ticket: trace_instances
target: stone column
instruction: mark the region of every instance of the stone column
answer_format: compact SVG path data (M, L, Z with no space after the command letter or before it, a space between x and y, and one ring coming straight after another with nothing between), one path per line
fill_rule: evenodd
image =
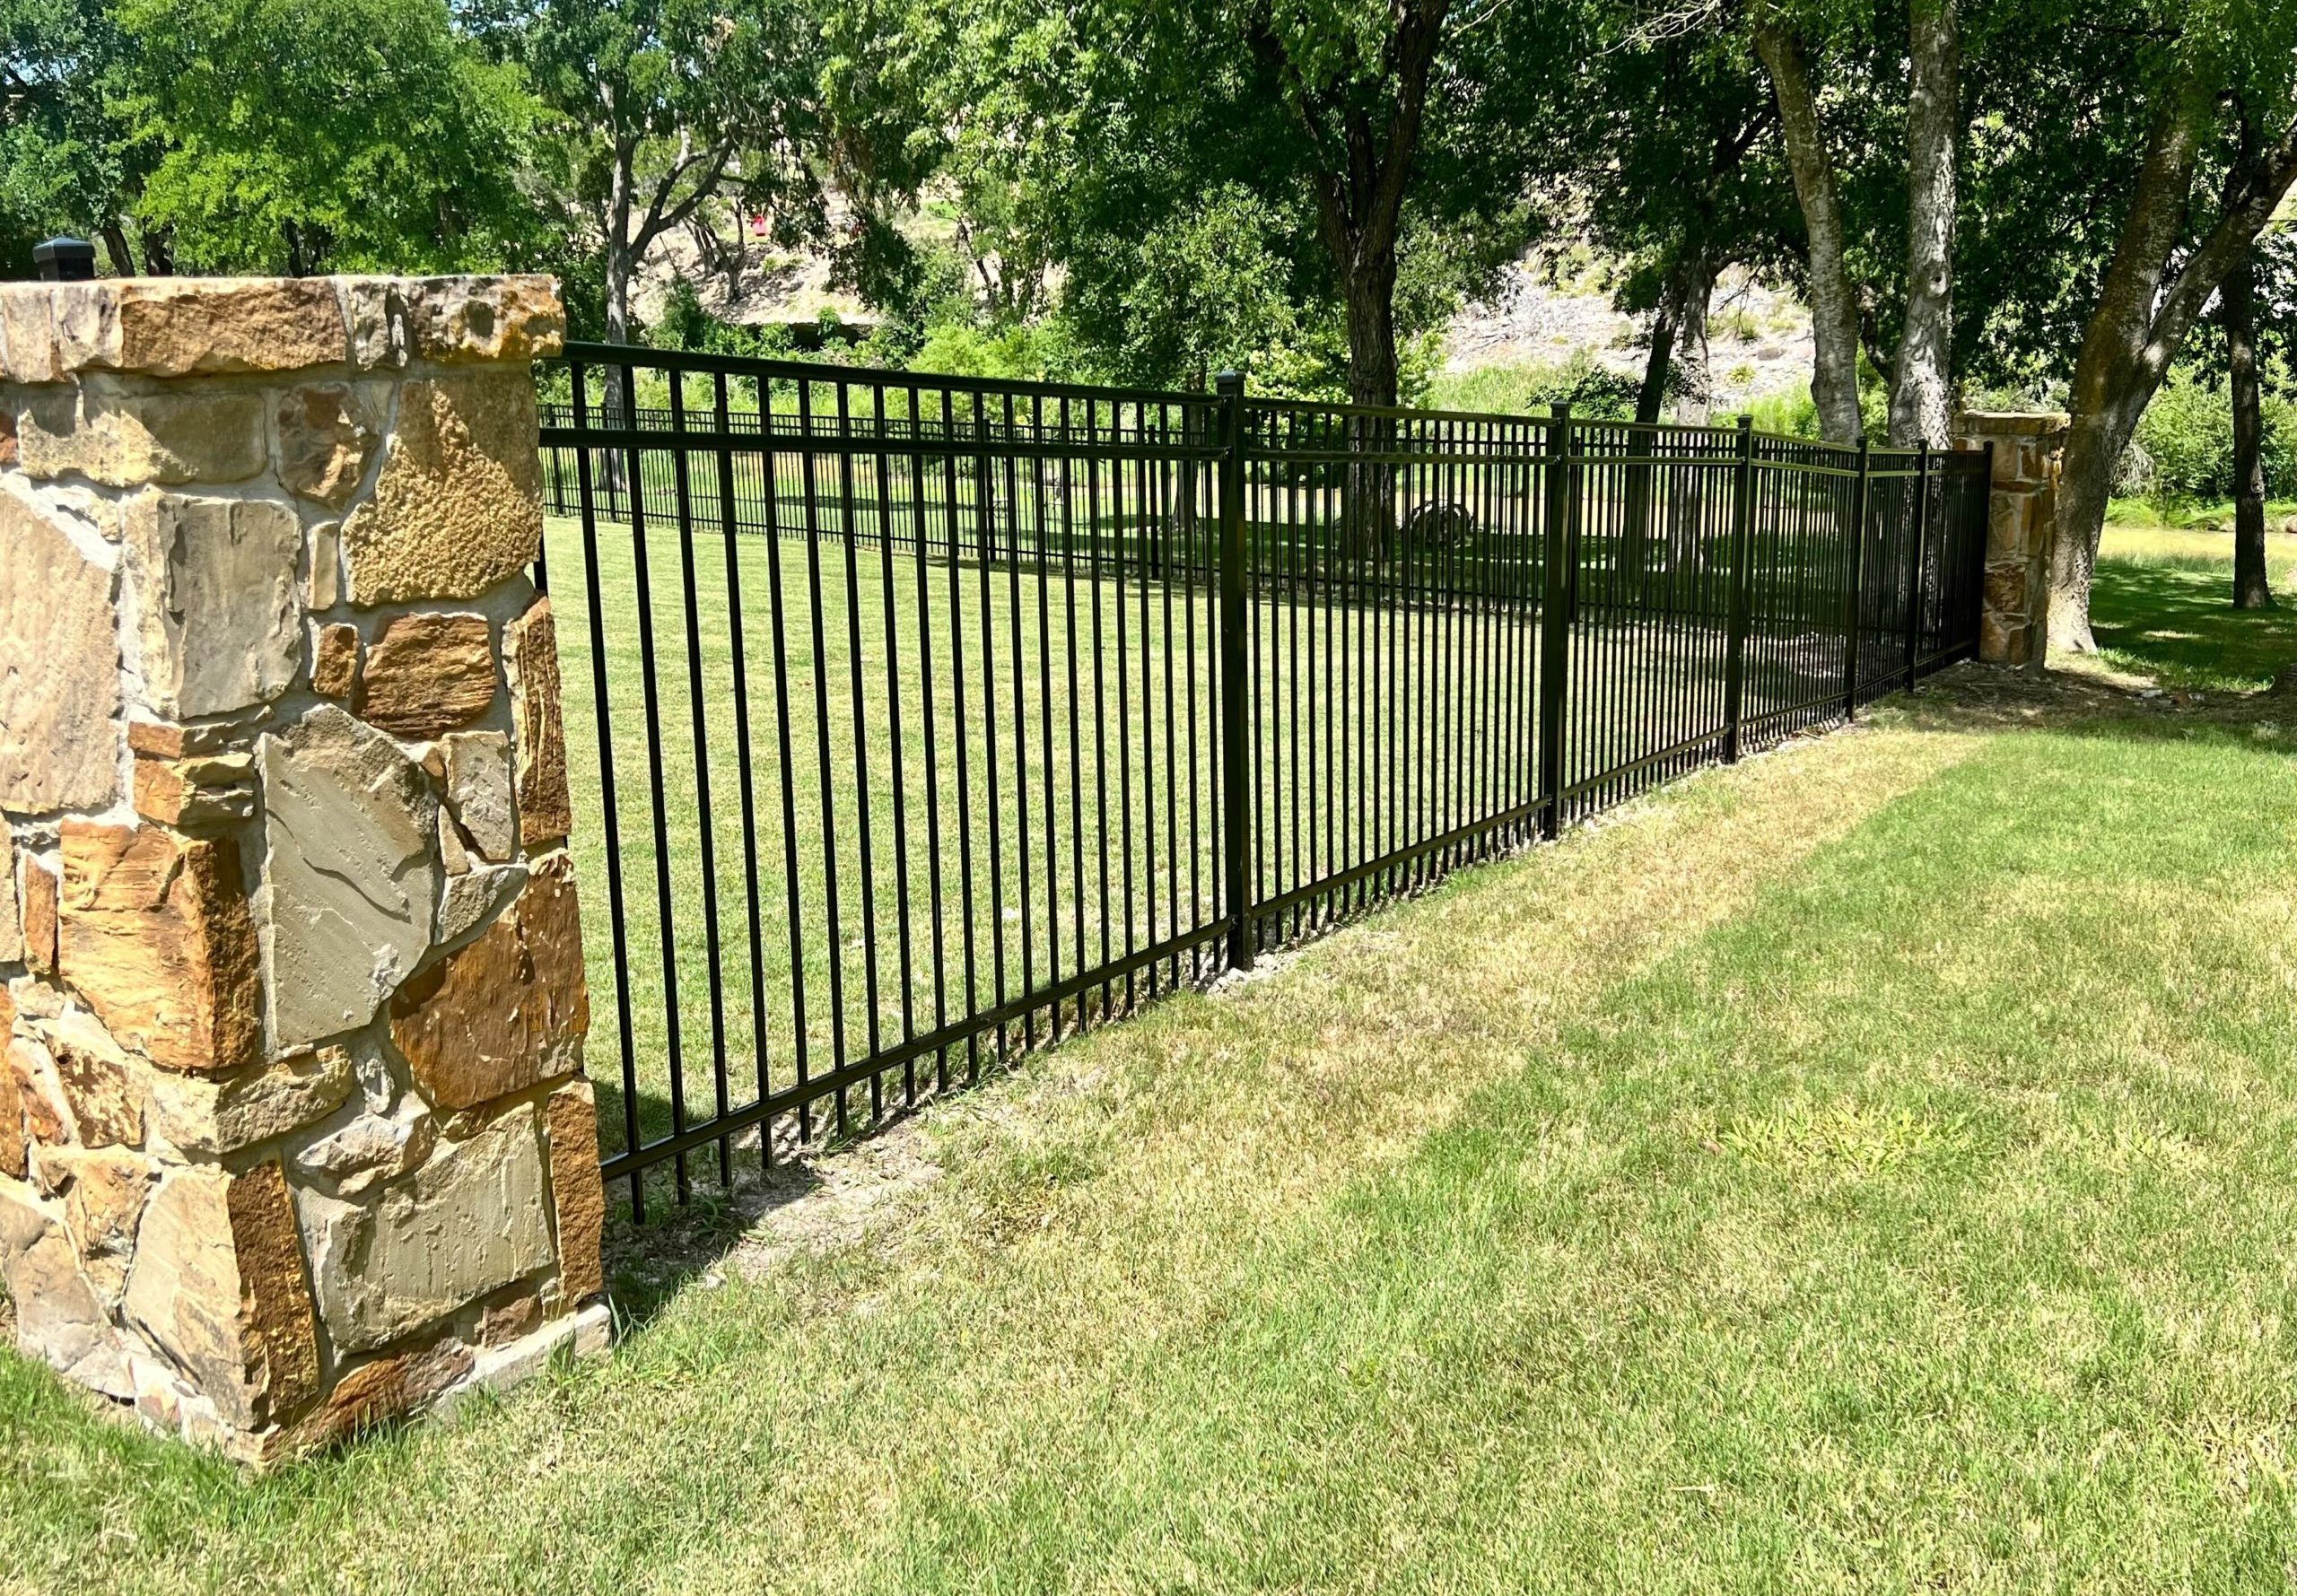
M1995 449L1978 656L1984 661L2041 667L2046 650L2057 488L2068 417L2061 413L1966 413L1958 418L1953 442L1958 449Z
M551 611L529 580L542 530L531 361L561 346L563 311L546 278L334 278L0 284L0 1255L22 1349L160 1426L258 1461L316 1445L475 1383L506 1384L562 1348L603 1346L600 1190L591 1092L579 1073L587 1019Z

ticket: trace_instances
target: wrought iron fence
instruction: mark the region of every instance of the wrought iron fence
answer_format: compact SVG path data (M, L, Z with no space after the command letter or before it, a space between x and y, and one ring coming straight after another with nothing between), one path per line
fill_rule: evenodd
M1247 397L1015 383L572 345L545 409L546 585L558 588L572 759L589 815L578 830L596 984L613 994L615 1073L601 1082L605 1166L643 1217L651 1177L687 1197L698 1159L730 1181L737 1154L875 1120L1027 1049L1078 1032L1689 771L1827 723L1975 651L1988 478L1984 454L1847 449L1728 429L1388 410Z

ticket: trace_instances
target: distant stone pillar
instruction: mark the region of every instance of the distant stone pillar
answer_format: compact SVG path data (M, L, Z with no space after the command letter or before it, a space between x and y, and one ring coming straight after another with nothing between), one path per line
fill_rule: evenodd
M1953 442L1960 449L1995 448L1979 636L1979 658L1985 661L2040 667L2046 652L2052 553L2056 529L2055 501L2068 417L2063 413L1966 413L1958 418Z
M528 576L542 531L531 361L561 346L563 314L546 278L152 280L0 284L0 1256L22 1350L163 1427L258 1461L323 1443L474 1383L503 1385L563 1347L605 1344L599 1248L603 1210L591 1093L579 1071L588 1023L550 611Z

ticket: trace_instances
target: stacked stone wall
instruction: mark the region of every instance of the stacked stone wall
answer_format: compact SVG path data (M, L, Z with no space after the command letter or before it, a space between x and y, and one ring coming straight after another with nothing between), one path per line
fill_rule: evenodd
M1993 448L1992 482L1980 623L1979 658L1986 661L2040 667L2046 653L2050 569L2056 529L2056 493L2068 417L2059 413L1972 413L1958 417L1954 446L1964 449Z
M161 1426L261 1460L319 1444L476 1382L503 1384L565 1347L604 1344L593 1099L579 1071L588 1021L550 609L528 577L542 531L531 361L560 347L563 316L545 278L152 280L0 286L0 1258L21 1349Z

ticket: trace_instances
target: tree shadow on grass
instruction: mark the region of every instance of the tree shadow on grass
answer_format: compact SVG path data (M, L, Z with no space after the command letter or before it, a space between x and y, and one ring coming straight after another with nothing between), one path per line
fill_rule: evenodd
M2230 569L2191 569L2165 563L2102 561L2092 597L2092 627L2106 659L2120 668L2155 676L2165 688L2260 689L2297 659L2297 606L2285 599L2273 610L2236 611L2230 603Z

